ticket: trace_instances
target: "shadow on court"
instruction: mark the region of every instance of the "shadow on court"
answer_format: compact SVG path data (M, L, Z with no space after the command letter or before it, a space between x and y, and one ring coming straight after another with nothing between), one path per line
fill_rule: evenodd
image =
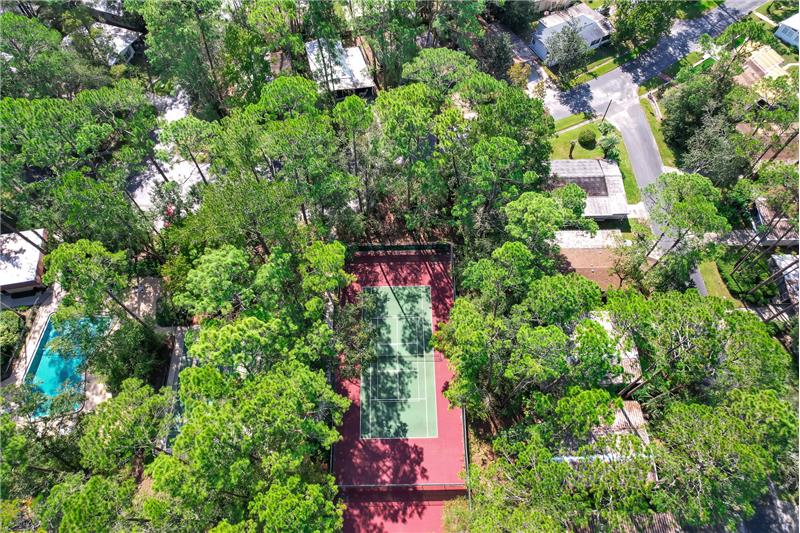
M405 287L384 286L367 288L362 292L370 299L369 308L373 316L364 318L370 321L374 338L375 359L362 369L361 392L362 405L360 428L362 438L428 438L436 435L435 389L434 385L433 354L430 344L432 329L431 305L429 287Z

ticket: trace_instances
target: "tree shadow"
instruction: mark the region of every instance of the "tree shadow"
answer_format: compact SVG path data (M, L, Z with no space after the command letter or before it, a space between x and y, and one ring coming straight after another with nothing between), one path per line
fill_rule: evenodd
M558 93L557 98L559 102L570 110L572 114L582 113L593 113L591 87L585 83L579 85L568 91Z

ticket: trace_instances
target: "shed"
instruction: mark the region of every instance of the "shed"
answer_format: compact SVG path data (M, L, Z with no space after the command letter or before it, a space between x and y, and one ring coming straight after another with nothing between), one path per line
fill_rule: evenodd
M574 183L583 189L587 194L586 206L584 216L598 220L615 219L625 219L628 215L628 206L621 172L618 165L612 161L606 160L584 159L568 160L554 160L550 162L552 184L558 186Z
M43 254L37 247L42 247L45 234L45 229L21 231L21 236L15 233L0 234L0 288L4 294L12 296L22 295L33 291L42 288L41 277L43 273Z
M795 309L798 304L798 287L800 280L800 273L798 270L798 256L787 254L774 254L772 258L773 269L778 277L778 283L781 293L781 299L790 302Z

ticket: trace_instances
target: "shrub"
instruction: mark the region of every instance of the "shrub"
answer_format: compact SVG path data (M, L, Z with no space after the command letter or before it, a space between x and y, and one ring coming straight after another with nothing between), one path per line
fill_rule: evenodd
M615 129L613 125L606 120L602 120L598 125L598 129L602 135L606 136L615 131Z
M589 149L595 148L596 142L596 134L594 130L587 128L582 131L579 135L578 140L582 147Z
M0 313L0 374L5 378L11 362L16 353L23 328L23 321L13 311L5 310Z
M620 142L619 136L615 133L611 133L602 137L599 142L599 144L603 152L606 159L617 161L619 160L619 151L618 146Z
M753 262L733 274L732 271L741 254L732 249L730 249L717 260L719 271L722 278L732 295L736 298L752 305L761 306L767 305L771 299L778 295L778 286L774 283L767 283L748 295L749 291L770 275L768 260L764 257L754 260L761 251L754 252L748 260Z

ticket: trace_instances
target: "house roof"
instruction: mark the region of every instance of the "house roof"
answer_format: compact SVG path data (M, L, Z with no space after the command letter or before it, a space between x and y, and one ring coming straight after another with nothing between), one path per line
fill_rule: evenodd
M585 190L588 195L584 215L588 217L603 217L626 216L628 212L628 206L625 194L621 171L616 163L606 160L584 159L551 160L550 164L553 182L558 185L573 183Z
M333 53L330 53L329 47L320 47L320 39L305 43L308 60L313 77L318 84L322 85L326 83L325 72L326 66L332 70L330 74L333 90L351 90L375 87L375 83L371 75L365 59L359 47L352 47L344 48L341 42L337 41L332 45Z
M782 21L778 24L789 27L796 30L800 32L800 13L793 15Z
M764 78L775 78L785 76L789 73L781 66L784 60L774 49L767 45L763 45L753 52L744 63L743 69L742 73L734 77L735 82L746 87L751 87Z
M776 240L780 238L783 241L792 241L798 239L797 225L784 215L778 215L777 219L773 222L773 231L767 236L767 240ZM758 197L754 203L757 214L759 219L758 223L766 225L770 223L775 215L774 211L763 197Z
M565 10L559 11L540 19L533 38L544 43L552 35L559 32L572 21L576 22L579 32L588 43L611 34L612 26L606 18L585 4L578 3Z
M39 280L39 266L43 255L37 248L15 233L0 234L0 287L11 287L37 284ZM24 236L38 246L42 246L43 242L44 229L21 231Z

